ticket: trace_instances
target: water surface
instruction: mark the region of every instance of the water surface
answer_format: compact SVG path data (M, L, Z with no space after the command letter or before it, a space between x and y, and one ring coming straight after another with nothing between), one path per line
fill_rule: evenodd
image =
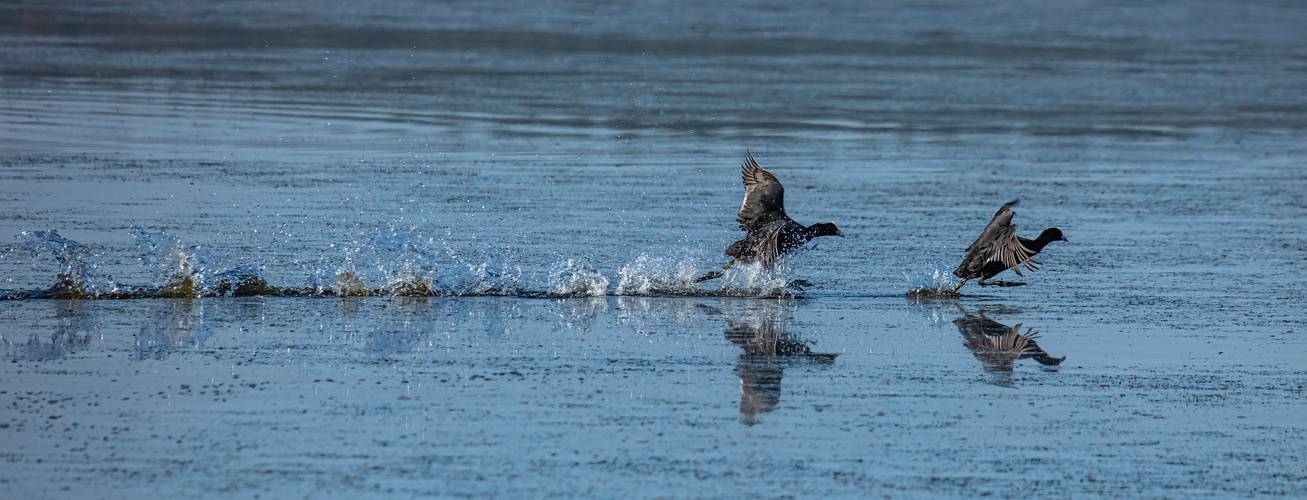
M285 2L0 2L0 298L0 409L6 490L34 497L169 496L788 496L1197 496L1304 495L1307 451L1303 437L1303 276L1307 274L1307 58L1307 8L1276 2L1032 3L607 3L502 2L464 5L385 1L360 4ZM804 224L834 220L848 237L818 239L772 274L745 265L697 286L691 279L724 263L742 193L737 169L747 148L787 186L787 212ZM1049 246L1022 288L964 287L959 299L919 300L904 292L952 283L951 271L998 206L1015 197L1019 234L1060 226L1070 241ZM244 295L230 285L256 279L270 288Z

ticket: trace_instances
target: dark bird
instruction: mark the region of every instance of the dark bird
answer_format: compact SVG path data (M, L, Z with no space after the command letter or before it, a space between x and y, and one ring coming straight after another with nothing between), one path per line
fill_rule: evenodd
M955 292L971 278L980 278L979 285L1017 286L1025 283L989 282L985 281L1007 269L1011 269L1022 277L1020 266L1024 266L1029 270L1036 270L1041 263L1031 258L1037 254L1049 243L1055 241L1067 241L1059 227L1046 229L1037 239L1032 240L1016 236L1011 220L1015 213L1009 208L1017 204L1019 200L1013 200L999 209L981 235L968 247L965 259L955 271L954 275L963 279L954 289Z
M785 212L783 204L784 189L775 176L760 167L750 153L746 152L746 161L742 168L742 177L746 192L742 207L737 216L740 229L747 231L745 238L735 242L726 249L725 254L734 258L723 270L727 270L736 262L759 262L768 269L772 269L779 257L800 247L812 239L821 236L844 236L834 223L818 223L806 227L792 220ZM720 277L723 272L713 271L697 279L699 281Z

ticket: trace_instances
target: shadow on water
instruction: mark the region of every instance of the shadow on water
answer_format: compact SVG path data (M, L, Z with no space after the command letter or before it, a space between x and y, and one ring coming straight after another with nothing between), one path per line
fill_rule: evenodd
M976 315L972 316L959 306L963 316L953 321L964 340L964 344L983 365L984 371L992 375L991 383L1004 387L1015 387L1013 374L1016 361L1023 359L1033 359L1047 367L1055 367L1064 361L1067 357L1053 358L1034 341L1038 334L1031 328L1026 328L1025 334L1021 332L1022 324L1009 326L986 317L985 310L978 310Z
M738 359L734 372L740 378L740 414L742 423L751 426L761 423L759 416L774 410L781 401L781 382L786 368L801 365L831 366L838 354L812 352L811 347L786 327L786 319L789 312L788 308L782 301L748 301L726 313L728 327L725 331L725 337L743 350ZM700 305L712 314L716 308Z

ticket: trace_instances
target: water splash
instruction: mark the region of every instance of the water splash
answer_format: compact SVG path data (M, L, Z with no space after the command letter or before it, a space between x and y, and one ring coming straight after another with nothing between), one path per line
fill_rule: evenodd
M908 282L909 290L906 295L919 298L938 299L956 298L961 295L953 289L957 284L954 275L939 263L935 263L929 272L916 274L911 274L905 271L904 278Z
M591 266L589 259L568 259L555 264L549 275L548 292L555 297L593 297L606 295L609 280Z
M446 247L447 254L455 261L454 269L465 268L462 274L451 274L442 281L442 288L452 295L467 296L507 296L523 294L525 288L522 268L512 263L509 251L498 248L489 248L477 253L472 257L466 258L458 254L453 249Z
M160 289L160 295L168 297L195 297L209 273L210 263L216 260L208 250L201 246L184 246L179 237L161 231L152 234L140 228L133 228L133 235L141 255L141 262L151 274L153 284Z
M133 232L141 257L141 262L151 274L156 291L151 295L159 297L177 298L225 296L280 295L280 290L268 284L262 277L257 264L250 264L223 271L215 271L216 258L204 246L188 246L182 243L181 239L164 231L152 233L136 227Z
M783 259L773 271L754 264L739 264L702 287L695 281L707 268L691 249L640 255L617 270L617 285L610 290L611 280L586 257L561 259L545 270L518 265L513 250L494 246L470 251L453 249L442 240L425 239L391 225L363 232L355 240L331 245L339 256L323 255L308 267L307 286L282 288L267 284L262 275L264 269L255 262L223 270L220 259L203 246L185 244L181 238L166 231L151 232L136 227L132 231L140 255L139 262L152 276L149 286L121 286L95 271L92 255L80 245L51 231L23 233L30 251L51 252L62 265L61 285L50 291L0 291L0 299L49 298L132 298L153 297L182 298L266 295L293 296L508 296L565 298L616 295L639 296L664 295L746 297L793 297L801 285L788 280L792 272Z
M99 271L101 265L98 260L99 256L88 250L85 246L61 236L54 230L47 231L26 231L21 234L22 244L25 249L34 256L50 253L59 264L58 283L43 294L47 298L80 299L94 298L116 294L121 288L109 277Z
M758 263L736 264L724 274L720 288L716 291L715 295L724 296L747 297L792 297L796 295L795 290L790 287L791 283L792 270L786 260L782 259L776 263L774 269L767 269Z
M332 246L342 249L343 263L331 270L331 266L323 266L310 277L310 286L320 294L331 294L343 296L395 295L400 296L429 296L439 294L436 279L437 268L435 255L423 243L415 241L412 233L390 226L371 229L352 243ZM377 288L371 288L368 283L376 283Z
M423 240L410 231L388 225L368 230L351 243L332 245L341 249L344 258L339 266L331 266L325 257L308 278L307 294L322 295L359 296L385 295L394 296L458 296L517 295L525 293L524 273L521 267L513 264L512 251L494 247L462 254L447 245L440 247L440 242L434 239Z
M700 275L696 260L691 258L676 258L667 256L651 257L646 254L640 254L635 260L623 266L617 271L620 278L614 292L618 295L644 295L659 294L682 295L696 295L705 293L693 280Z
M796 290L791 287L792 269L784 259L778 261L773 269L768 269L757 263L735 264L716 279L702 282L703 286L717 285L716 289L704 288L695 280L704 274L704 266L698 259L691 256L666 256L652 257L642 253L635 260L618 269L619 281L613 294L639 296L660 295L743 297L794 297Z
M375 294L373 291L368 289L363 278L352 270L339 272L335 277L330 286L330 290L334 291L336 295L347 297L370 296ZM322 294L326 291L318 286L317 294Z

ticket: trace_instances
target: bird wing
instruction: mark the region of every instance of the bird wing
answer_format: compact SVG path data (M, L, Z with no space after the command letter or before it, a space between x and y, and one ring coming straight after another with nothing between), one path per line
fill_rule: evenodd
M750 153L746 153L746 162L742 167L742 178L746 191L745 196L741 209L736 216L742 230L753 230L776 220L788 218L784 211L783 202L784 189L775 176L760 167Z
M1024 265L1030 270L1037 269L1039 262L1031 259L1036 252L1026 247L1020 242L1015 233L1015 225L1008 224L997 230L996 238L991 241L982 251L983 260L980 267L990 262L999 262L1016 272L1018 276L1022 275L1018 265ZM1009 209L1006 219L1010 222L1011 214ZM999 220L997 215L995 220Z
M969 256L985 249L994 241L998 240L1000 234L1007 229L1011 227L1011 219L1016 214L1009 209L1010 205L1004 205L993 217L980 236L970 245L966 249Z
M752 242L753 259L767 269L772 269L776 261L781 255L780 241L782 232L789 221L773 221L750 231L749 235Z

